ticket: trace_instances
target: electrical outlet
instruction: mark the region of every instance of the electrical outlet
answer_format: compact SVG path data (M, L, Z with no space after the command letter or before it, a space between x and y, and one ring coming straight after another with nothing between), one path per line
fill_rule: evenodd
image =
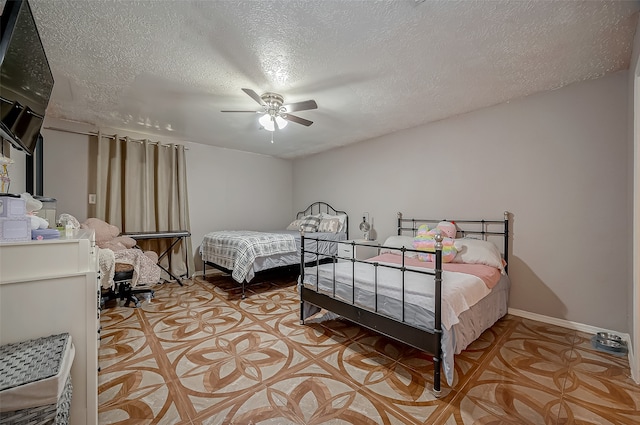
M89 204L96 204L96 194L89 194Z

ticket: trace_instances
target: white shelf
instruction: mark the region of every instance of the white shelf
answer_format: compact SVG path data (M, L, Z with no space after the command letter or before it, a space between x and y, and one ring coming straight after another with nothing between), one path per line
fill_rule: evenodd
M70 333L76 352L71 371L73 386L71 409L71 425L97 425L98 344L99 314L99 278L97 256L93 231L78 231L71 235L64 235L61 239L0 244L0 345L66 332Z

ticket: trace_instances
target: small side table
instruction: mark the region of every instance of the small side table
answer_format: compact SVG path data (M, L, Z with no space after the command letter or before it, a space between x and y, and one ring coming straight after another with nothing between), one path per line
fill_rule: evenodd
M379 242L374 240L357 239L342 241L347 243L338 243L338 256L343 258L338 261L347 261L346 259L354 258L358 260L364 260L378 255L379 251ZM353 242L361 245L352 245L351 242Z

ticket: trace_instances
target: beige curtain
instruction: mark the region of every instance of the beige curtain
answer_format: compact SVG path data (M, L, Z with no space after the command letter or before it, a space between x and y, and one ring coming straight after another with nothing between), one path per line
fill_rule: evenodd
M187 190L185 146L175 144L159 144L148 140L136 141L127 137L109 136L98 133L97 140L96 182L97 186L96 217L119 227L122 232L145 232L190 230ZM194 271L193 255L190 251L185 262L187 247L191 247L190 238L185 238L181 244L176 244L169 254L163 258L161 264L175 275L181 276ZM162 253L167 249L172 241L167 239L139 240L140 247ZM169 279L165 272L163 278Z

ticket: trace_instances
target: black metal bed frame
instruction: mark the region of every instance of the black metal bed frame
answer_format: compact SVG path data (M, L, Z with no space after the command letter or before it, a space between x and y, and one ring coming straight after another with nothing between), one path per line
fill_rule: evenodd
M347 213L341 210L337 210L327 203L322 201L318 201L309 205L305 210L299 211L296 214L296 219L299 219L305 216L323 213L334 215L345 215L345 229L347 240L349 236L349 218ZM206 266L208 265L221 271L227 274L232 274L233 270L228 269L220 265L202 259L203 263L203 277L206 276ZM300 264L296 263L290 265L282 266L271 269L263 270L256 273L259 274L280 270L284 271L292 268L299 268ZM250 283L246 280L241 283L242 287L242 299L245 299L245 286ZM315 265L317 261L306 263L305 266L310 266ZM321 261L333 261L329 258ZM300 257L304 262L304 254Z
M419 328L405 322L405 304L404 300L405 286L405 252L418 252L412 249L382 246L379 247L402 251L402 265L398 266L365 261L355 259L353 249L351 257L332 256L333 264L338 260L351 261L355 273L355 262L374 264L375 269L375 310L371 310L355 305L355 298L352 293L352 303L335 298L335 266L333 278L333 296L320 293L318 289L320 278L316 275L316 290L304 286L304 269L306 265L300 267L300 321L304 325L304 303L306 302L334 313L355 323L413 347L431 354L433 358L434 368L434 395L439 398L441 391L441 359L442 355L441 340L442 336L441 319L442 263L442 238L438 235L436 239L435 266L433 270L418 271L412 268L411 273L418 273L433 276L435 288L434 303L434 329ZM504 220L452 220L404 219L402 213L398 213L397 224L398 236L409 230L415 235L420 225L445 221L455 222L460 237L475 235L485 240L492 236L503 236L503 258L508 262L509 213L504 211ZM402 322L377 312L377 274L378 267L394 268L402 271ZM304 239L320 240L312 237L307 237L301 231L301 258L304 258ZM505 227L500 231L490 231L489 227L502 223ZM470 229L461 229L461 225L479 226L478 230ZM355 291L355 276L352 272L352 291ZM360 244L353 242L347 242L354 246L367 244ZM319 261L312 266L319 266Z

